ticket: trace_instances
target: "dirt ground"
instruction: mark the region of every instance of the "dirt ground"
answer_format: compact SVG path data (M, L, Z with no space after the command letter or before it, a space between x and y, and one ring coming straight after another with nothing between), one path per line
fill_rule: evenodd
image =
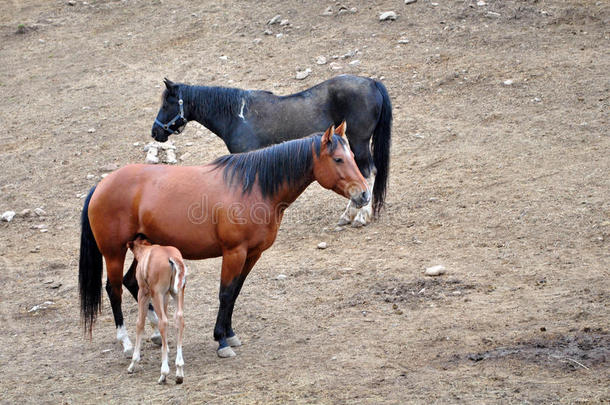
M42 208L46 213L0 222L0 403L302 403L306 404L503 403L609 403L610 149L608 110L610 75L609 33L610 5L607 1L487 0L484 6L470 0L345 2L347 9L339 14L339 3L320 1L124 1L2 0L0 8L0 211ZM218 359L212 333L216 314L220 259L192 262L186 300L185 383L159 386L160 349L145 341L141 366L130 376L117 341L107 297L90 341L84 338L79 318L77 271L82 195L99 180L105 166L141 162L159 102L163 77L188 83L271 90L282 95L302 90L342 72L381 78L389 90L394 109L392 157L387 209L379 221L363 229L334 229L346 200L313 184L288 211L275 245L264 254L246 283L235 310L234 327L244 342L234 359ZM220 139L193 122L174 140L184 164L202 164L228 152ZM128 329L134 337L136 305L126 292L124 307ZM423 275L424 268L444 264L448 274L434 279ZM397 21L378 22L379 13L393 9L398 15ZM314 62L319 55L341 65L340 71ZM290 24L265 25L277 13ZM304 81L295 80L296 70L313 69ZM321 240L328 244L326 251L315 248ZM321 15L330 6L334 15Z

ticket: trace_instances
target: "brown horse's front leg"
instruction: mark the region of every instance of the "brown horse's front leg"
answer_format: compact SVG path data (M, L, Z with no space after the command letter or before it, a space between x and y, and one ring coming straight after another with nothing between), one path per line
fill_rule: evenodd
M236 354L231 348L227 341L229 331L226 326L230 324L230 316L234 301L235 292L239 284L239 277L245 264L247 253L246 247L240 247L224 251L223 256L219 297L220 302L216 324L214 330L214 338L219 344L217 351L219 357L232 357Z

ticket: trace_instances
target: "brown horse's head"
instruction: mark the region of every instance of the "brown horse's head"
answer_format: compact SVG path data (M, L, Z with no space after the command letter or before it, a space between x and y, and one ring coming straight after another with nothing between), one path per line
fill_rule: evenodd
M368 185L358 169L348 143L345 139L346 125L345 121L335 129L332 125L323 135L321 141L320 152L318 155L314 154L314 165L313 170L316 181L324 188L330 189L343 196L350 199L359 208L367 204L371 197Z

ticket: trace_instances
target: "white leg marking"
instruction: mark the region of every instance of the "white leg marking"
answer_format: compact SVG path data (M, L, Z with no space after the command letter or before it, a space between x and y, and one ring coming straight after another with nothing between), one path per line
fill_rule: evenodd
M117 328L117 340L122 343L123 349L124 354L129 357L131 357L133 353L133 345L128 336L128 333L126 328L125 325L120 326L122 327Z
M184 377L184 372L183 365L184 367L184 362L182 354L182 348L181 346L177 346L176 363L176 383L180 385L183 381Z
M234 335L234 336L226 338L226 340L229 346L234 347L238 347L242 345L242 343L240 339L239 339L237 335Z
M153 330L153 332L150 338L150 340L156 345L160 347L162 343L161 336L160 332L158 328L158 323L159 321L157 316L155 312L149 308L147 314L147 318L151 327Z
M358 209L354 207L350 199L346 208L346 209L341 216L338 223L338 226L344 226L350 224L354 219L358 213Z
M226 358L235 357L236 355L236 353L232 350L230 346L228 346L217 350L218 357L222 358Z

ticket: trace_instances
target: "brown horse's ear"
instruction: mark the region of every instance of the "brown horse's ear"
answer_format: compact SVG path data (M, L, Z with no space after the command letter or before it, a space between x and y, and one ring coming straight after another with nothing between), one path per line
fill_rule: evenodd
M331 139L335 131L334 125L332 125L326 130L327 131L323 134L321 142L323 146L324 145L332 141L331 140Z
M345 120L336 128L334 133L339 136L344 137L346 132L347 125Z

